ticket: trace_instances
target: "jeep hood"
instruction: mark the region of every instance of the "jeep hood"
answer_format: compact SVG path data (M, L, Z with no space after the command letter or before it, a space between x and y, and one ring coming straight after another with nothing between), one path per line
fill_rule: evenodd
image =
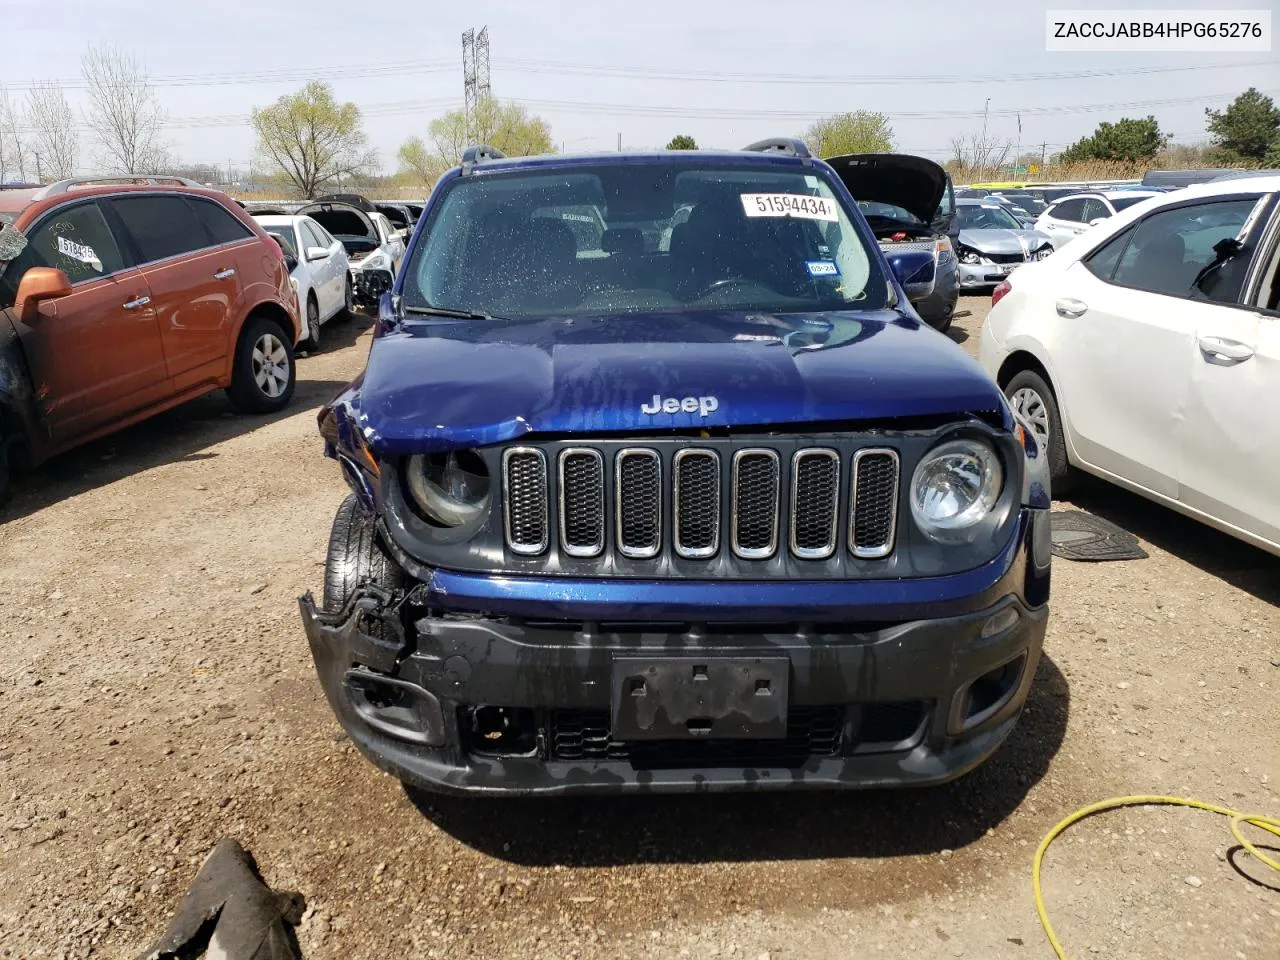
M973 413L1006 415L1002 394L986 373L953 342L905 313L886 311L809 314L668 313L514 321L411 319L374 338L365 374L333 403L354 417L367 442L380 454L399 454L505 442L526 434L619 433L782 426ZM685 401L675 413L664 400Z
M934 220L947 187L947 173L939 164L922 157L899 154L854 154L827 159L855 200L883 203L903 208L927 225Z

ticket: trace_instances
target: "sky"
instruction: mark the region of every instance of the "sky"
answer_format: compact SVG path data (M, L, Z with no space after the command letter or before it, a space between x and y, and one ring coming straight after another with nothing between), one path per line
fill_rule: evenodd
M1177 143L1204 142L1204 107L1219 108L1252 84L1280 100L1280 49L1265 53L1091 53L1045 52L1045 9L1122 8L1124 0L976 5L926 0L904 3L839 0L825 4L756 0L594 0L478 0L474 3L230 0L207 4L158 4L131 0L0 2L0 82L17 102L33 80L59 79L76 111L84 109L78 61L89 44L116 44L142 59L170 116L164 135L174 155L186 162L246 167L256 151L248 114L313 79L329 80L338 97L362 108L367 135L389 173L398 147L409 135L425 135L431 118L463 104L461 33L488 26L492 95L521 102L549 122L557 148L574 151L648 147L662 146L676 133L692 134L701 146L738 147L762 137L796 135L821 115L864 108L889 115L897 150L946 159L951 138L981 131L986 107L989 131L1029 150L1053 152L1091 132L1101 120L1153 114ZM1231 0L1231 8L1276 9L1276 0ZM1212 7L1203 1L1159 0L1161 9ZM84 173L94 169L93 150L86 133L80 160Z

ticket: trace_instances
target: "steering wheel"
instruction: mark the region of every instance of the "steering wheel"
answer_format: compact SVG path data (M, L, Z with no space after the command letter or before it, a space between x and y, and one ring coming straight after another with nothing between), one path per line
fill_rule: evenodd
M721 279L713 282L698 291L692 299L699 300L703 299L719 289L726 288L733 286L759 286L755 282L742 277L732 277Z

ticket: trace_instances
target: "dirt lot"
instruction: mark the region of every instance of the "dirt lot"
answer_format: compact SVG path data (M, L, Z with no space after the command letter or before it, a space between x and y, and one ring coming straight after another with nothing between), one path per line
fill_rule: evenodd
M414 802L351 749L320 694L297 619L296 596L318 586L330 520L345 491L335 466L321 457L313 410L360 369L369 344L364 322L327 326L325 352L299 362L299 394L284 416L235 418L220 393L60 459L26 480L0 518L0 955L7 957L134 957L160 933L202 859L221 836L235 836L254 852L273 887L302 891L309 906L298 937L307 957L462 957L1048 957L1029 892L1031 857L1040 836L1066 813L1092 800L1134 792L1179 794L1280 815L1280 561L1116 490L1092 489L1078 503L1139 534L1150 559L1091 566L1058 561L1046 653L1027 713L1011 740L986 766L952 786L923 792L502 803ZM1236 854L1224 819L1185 810L1132 810L1100 817L1074 828L1049 855L1045 890L1062 938L1073 956L1280 958L1280 894L1237 875L1262 872ZM952 338L973 350L986 298L972 298Z

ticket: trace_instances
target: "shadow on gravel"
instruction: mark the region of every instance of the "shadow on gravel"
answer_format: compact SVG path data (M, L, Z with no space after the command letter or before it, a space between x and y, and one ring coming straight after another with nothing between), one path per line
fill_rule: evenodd
M357 339L374 325L377 317L365 310L375 310L375 308L359 308L357 312L349 317L336 317L322 325L319 350L313 356L339 350L354 345Z
M164 464L212 459L219 455L203 449L328 402L346 386L346 381L307 379L306 359L300 363L294 396L286 408L272 415L237 415L223 390L218 390L160 414L128 428L55 457L25 475L14 478L12 501L0 508L0 524L36 512L52 504ZM322 453L322 442L316 434L316 456Z
M1090 478L1072 500L1077 506L1109 521L1163 550L1184 560L1269 604L1280 605L1280 559L1198 521L1118 487Z
M962 344L970 339L970 334L964 329L953 324L946 332L946 336L953 340L956 344Z
M488 855L525 866L610 866L626 864L885 857L918 854L965 847L1007 818L1046 772L1065 735L1070 703L1069 684L1047 655L1041 661L1026 709L1010 738L994 756L968 776L946 786L918 790L596 798L477 800L406 791L418 810L448 834Z

